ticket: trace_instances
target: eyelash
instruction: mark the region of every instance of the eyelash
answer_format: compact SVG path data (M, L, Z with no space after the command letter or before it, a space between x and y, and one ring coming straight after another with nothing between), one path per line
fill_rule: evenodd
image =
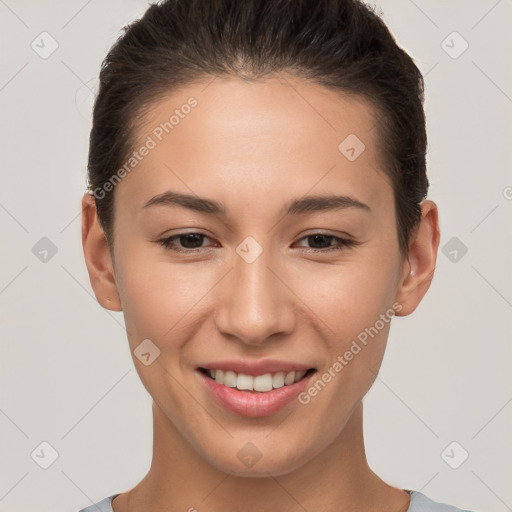
M348 249L359 244L360 243L350 239L346 239L321 233L312 233L300 239L302 240L316 236L320 236L331 239L337 243L337 245L322 249L306 248L308 252L319 253L324 253L334 251L340 251ZM189 249L176 248L174 240L187 235L198 235L206 238L210 238L207 235L195 232L190 232L188 233L182 233L165 238L160 239L156 242L158 243L168 250L179 253L185 253L192 254L203 249L202 247Z

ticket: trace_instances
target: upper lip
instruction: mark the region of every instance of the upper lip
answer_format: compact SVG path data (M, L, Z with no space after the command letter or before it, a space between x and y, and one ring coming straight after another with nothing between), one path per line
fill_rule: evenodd
M298 371L305 371L314 367L311 365L288 361L272 359L265 359L256 361L244 360L225 360L206 363L199 365L199 368L208 369L217 369L227 371L231 370L236 373L241 373L252 376L256 376L271 373Z

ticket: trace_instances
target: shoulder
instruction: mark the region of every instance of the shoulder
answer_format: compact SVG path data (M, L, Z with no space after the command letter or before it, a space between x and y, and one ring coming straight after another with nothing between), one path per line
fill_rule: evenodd
M437 502L429 498L421 492L417 491L406 491L410 493L411 498L410 505L407 512L472 512L470 511L464 510L448 504Z
M91 505L85 508L78 511L79 512L113 512L112 505L112 501L118 494L113 495L105 498L99 502Z

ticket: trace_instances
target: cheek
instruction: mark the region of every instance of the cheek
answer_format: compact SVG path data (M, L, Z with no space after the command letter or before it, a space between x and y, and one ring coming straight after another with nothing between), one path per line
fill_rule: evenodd
M149 394L159 403L164 404L169 402L176 414L190 415L176 397L174 376L181 375L180 364L183 363L187 342L194 337L196 330L200 328L201 322L197 315L201 300L207 291L213 288L214 278L211 283L205 281L205 274L193 270L193 265L175 265L133 248L125 252L119 262L119 270L118 288L122 303L127 335L132 357L139 377ZM148 338L159 350L158 355L148 366L138 359L138 347L149 346L140 344ZM150 344L149 353L153 350Z
M309 413L308 435L315 437L315 432L322 428L326 438L333 438L338 435L357 403L363 398L374 383L383 359L388 335L394 312L392 308L393 303L392 268L385 269L371 261L360 262L345 266L339 266L321 280L319 273L315 282L317 286L303 285L301 292L307 304L321 321L316 323L324 326L324 346L326 355L317 377L301 397L301 403L310 408Z
M395 284L397 270L392 259L380 258L363 258L327 268L318 268L314 274L309 274L307 279L297 280L294 288L312 310L325 324L333 339L345 339L355 336L361 331L375 323L379 318L380 314L385 313L393 304L396 291Z
M341 385L352 389L352 397L364 393L371 385L382 362L391 323L394 313L393 307L396 290L395 285L398 266L391 246L387 255L381 246L381 250L368 251L365 255L349 260L345 264L317 271L313 279L308 279L303 282L299 293L324 326L326 348L329 355L327 367L339 363L331 372L341 376L331 380L338 382L332 388Z
M183 331L196 306L208 290L213 288L214 282L213 275L209 284L207 274L195 272L191 265L178 265L157 259L135 251L131 251L124 255L120 264L120 278L118 282L118 288L122 303L127 331L131 346L147 338L154 340L162 348L177 349L182 338L179 334Z

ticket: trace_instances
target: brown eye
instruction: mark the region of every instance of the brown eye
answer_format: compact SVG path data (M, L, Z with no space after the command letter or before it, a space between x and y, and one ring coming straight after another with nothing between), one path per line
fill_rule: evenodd
M320 233L313 233L315 234L307 235L300 240L307 240L311 247L305 247L315 252L326 252L334 250L341 250L357 244L354 240L341 238L336 236Z
M197 250L203 248L202 244L205 238L209 238L205 235L200 233L182 233L158 240L158 242L167 249L179 252L184 252Z

